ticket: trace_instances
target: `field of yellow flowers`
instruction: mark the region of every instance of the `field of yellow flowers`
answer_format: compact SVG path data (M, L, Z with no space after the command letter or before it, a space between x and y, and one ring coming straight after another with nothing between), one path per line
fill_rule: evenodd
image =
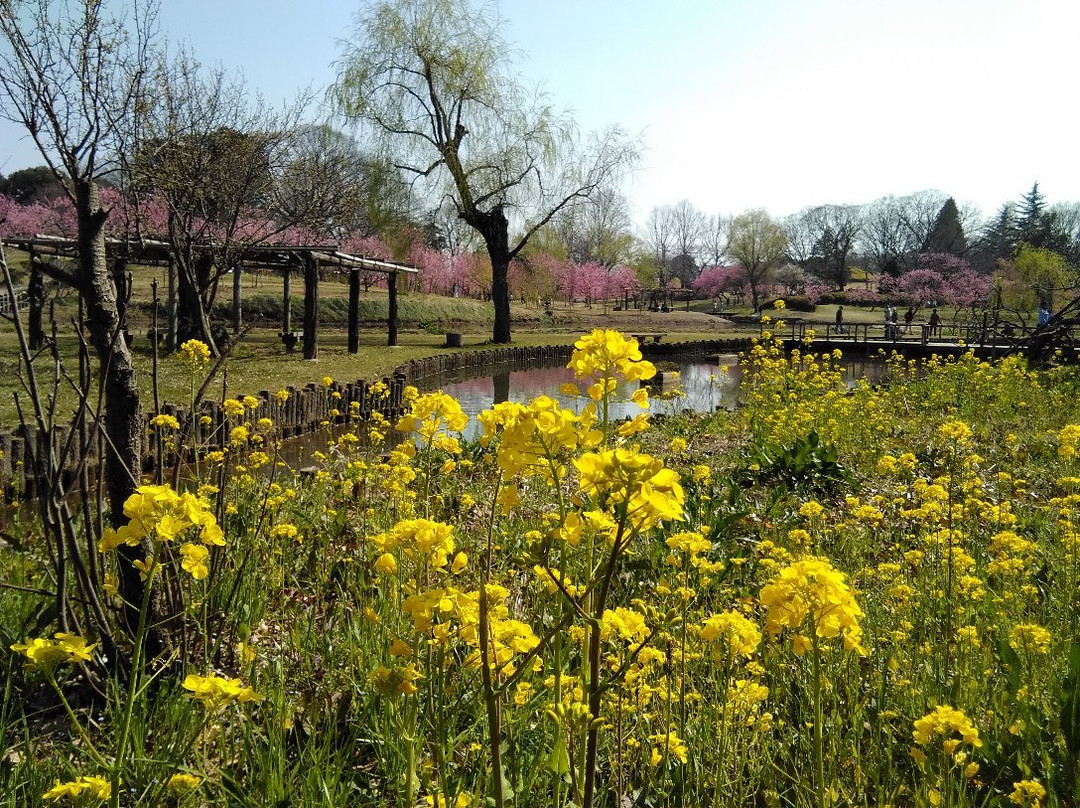
M621 390L647 406L653 366L618 332L596 331L579 339L571 364L584 407L578 415L547 398L498 405L479 415L480 438L460 436L469 419L446 394L412 392L406 417L358 424L332 441L315 476L301 479L278 463L274 420L250 422L244 401L230 402L230 449L203 457L187 489L145 484L125 507L130 525L104 534L94 568L114 610L124 548L150 548L135 564L149 586L129 638L136 662L128 675L111 674L103 639L56 628L36 592L49 590L48 557L25 524L19 548L0 556L4 577L19 588L0 590L6 653L0 721L0 806L552 806L762 806L1078 806L1080 788L1080 377L1071 369L1030 372L1020 360L888 361L885 385L846 379L836 356L781 352L766 335L747 357L741 405L735 412L612 421L607 412ZM195 345L184 356L195 383L204 363ZM154 612L161 592L173 609Z

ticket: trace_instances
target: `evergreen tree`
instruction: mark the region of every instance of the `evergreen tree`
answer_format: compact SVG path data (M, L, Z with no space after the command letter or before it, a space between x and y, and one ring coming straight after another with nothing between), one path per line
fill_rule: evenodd
M1047 213L1045 198L1039 189L1039 183L1035 182L1030 191L1023 196L1018 206L1018 212L1016 224L1017 241L1036 247L1049 247L1052 219Z
M1017 231L1015 210L1013 203L1005 203L982 231L972 258L973 267L984 273L993 272L999 259L1011 259L1017 240Z
M944 253L959 256L963 255L967 250L967 242L955 200L951 196L941 208L935 220L931 230L922 246L921 252L928 253Z

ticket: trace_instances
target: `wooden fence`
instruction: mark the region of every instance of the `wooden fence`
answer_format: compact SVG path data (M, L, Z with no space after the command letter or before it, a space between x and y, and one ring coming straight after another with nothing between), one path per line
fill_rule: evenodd
M257 404L240 419L229 419L220 401L203 401L193 420L188 407L169 403L163 404L161 412L176 418L188 431L187 443L208 452L228 445L231 429L242 421L252 424L264 417L272 420L279 435L289 438L311 433L330 425L367 421L375 411L392 420L405 412L403 392L406 385L423 386L423 381L456 373L509 366L523 368L567 363L574 349L569 345L514 347L476 351L459 351L410 360L379 382L335 382L328 387L312 383L302 387L287 387L288 398L279 402L275 391L264 390L255 395ZM71 427L58 427L50 434L41 436L33 426L0 431L0 486L8 498L27 498L35 496L39 483L33 478L34 459L51 451L60 457L69 438ZM643 353L653 359L747 350L750 340L710 340L706 341L641 345ZM150 425L148 416L143 472L153 471L159 457L169 464L175 458L164 444L169 434ZM68 453L63 472L65 486L72 482L81 462L74 451ZM103 449L99 439L91 442L87 461L91 468L97 467Z

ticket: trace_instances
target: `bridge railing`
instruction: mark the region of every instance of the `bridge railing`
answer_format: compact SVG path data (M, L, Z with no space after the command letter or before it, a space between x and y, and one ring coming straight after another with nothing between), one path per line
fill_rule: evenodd
M759 335L767 331L776 337L796 342L805 341L811 331L815 340L861 344L887 344L918 343L924 345L940 344L949 346L966 345L983 348L998 348L1005 350L1023 347L1036 331L1034 327L1006 323L954 322L941 322L932 327L928 322L906 324L866 323L817 323L780 318L783 322L783 328L776 328L776 321L759 325ZM1068 329L1072 344L1080 344L1080 322L1056 326Z

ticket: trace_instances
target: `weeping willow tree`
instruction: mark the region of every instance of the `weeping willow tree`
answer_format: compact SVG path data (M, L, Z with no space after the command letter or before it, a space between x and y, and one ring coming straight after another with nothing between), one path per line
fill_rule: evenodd
M584 204L600 189L608 186L636 164L639 152L618 127L580 139L571 116L554 111L542 94L530 92L513 76L511 53L494 6L473 7L467 0L388 0L374 4L357 16L353 39L345 45L331 97L343 115L370 129L400 171L426 185L439 202L449 197L459 218L475 230L484 241L492 268L491 293L495 311L493 342L511 342L509 266L537 231L563 210Z

